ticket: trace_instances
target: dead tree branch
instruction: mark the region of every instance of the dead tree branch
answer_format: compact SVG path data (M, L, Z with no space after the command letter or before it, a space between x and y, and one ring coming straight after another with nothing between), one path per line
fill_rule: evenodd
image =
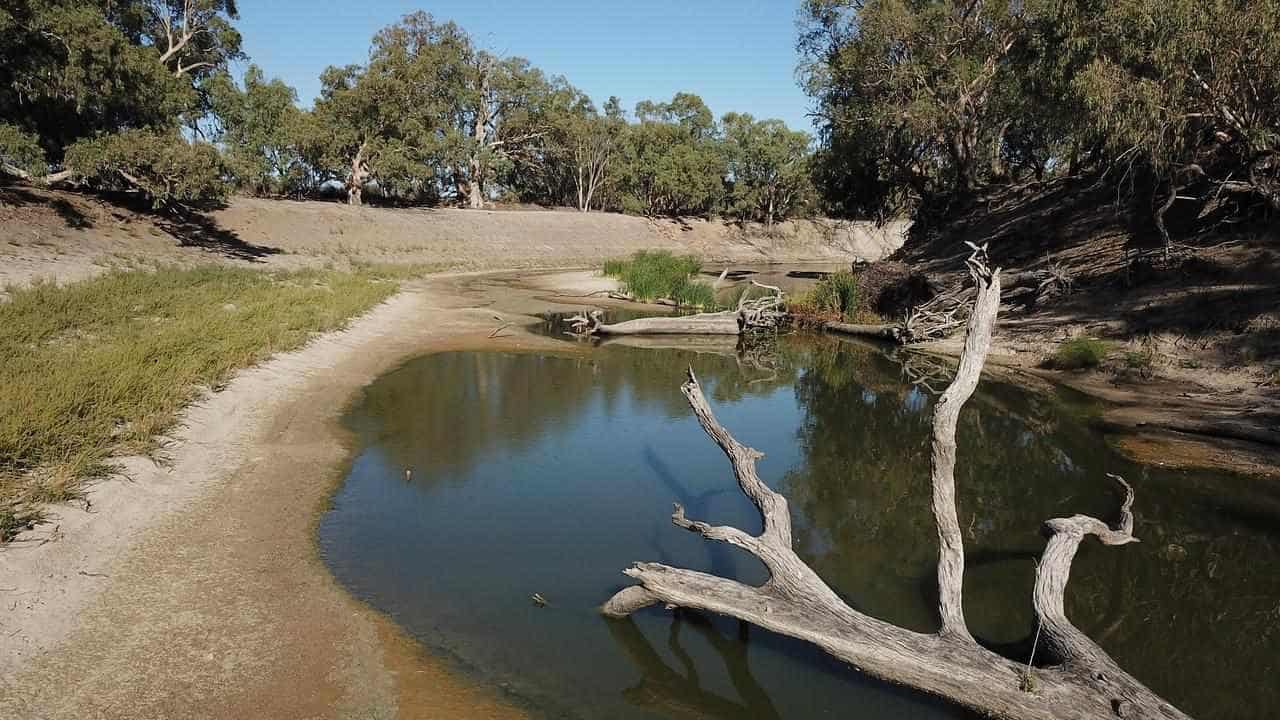
M848 606L793 550L791 520L787 500L759 479L755 463L763 454L738 442L716 419L692 370L682 390L704 431L725 452L741 490L761 513L764 528L759 535L689 519L678 505L672 523L708 539L735 545L761 559L771 577L758 587L707 574L654 563L639 563L623 572L639 583L617 592L601 609L609 617L623 617L655 603L701 610L744 620L778 633L811 642L872 677L917 689L992 716L1022 720L1098 720L1117 717L1168 720L1187 720L1186 716L1125 672L1066 618L1063 601L1071 563L1082 539L1091 534L1110 546L1133 542L1132 489L1120 480L1126 491L1118 530L1086 515L1048 521L1049 540L1037 574L1032 598L1043 641L1056 665L1035 670L1032 683L1023 665L979 645L965 627L962 602L964 555L956 514L954 471L957 421L961 407L976 390L1000 303L1000 273L986 268L984 254L978 248L968 263L977 291L959 371L935 409L932 444L933 509L940 542L938 569L940 630L931 634L912 631L868 616Z
M584 312L568 319L573 333L585 335L739 335L747 332L777 329L786 318L785 299L782 289L752 281L751 285L773 291L768 295L751 299L747 291L741 296L736 310L680 316L643 318L612 324L603 324L601 311Z

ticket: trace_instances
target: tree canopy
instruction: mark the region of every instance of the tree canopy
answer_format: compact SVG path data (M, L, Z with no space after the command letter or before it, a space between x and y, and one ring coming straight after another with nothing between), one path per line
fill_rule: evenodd
M500 200L649 214L720 215L769 223L810 210L810 138L775 122L730 112L720 123L699 96L681 91L668 100L642 100L629 117L616 97L599 106L563 77L548 75L523 58L500 55L482 47L459 25L416 11L375 34L365 63L329 66L320 76L321 92L310 109L300 108L295 90L254 64L238 79L231 76L231 63L243 59L234 0L131 0L125 1L17 0L0 9L0 157L8 174L48 181L71 179L101 188L139 190L157 205L218 199L233 189L248 194L305 196L342 186L350 203L361 204L369 195L394 203L454 203L475 208Z
M13 0L0 9L0 158L24 174L40 175L71 157L79 162L122 144L114 138L148 138L129 152L144 165L171 165L179 158L201 157L201 162L186 168L190 177L211 178L199 166L219 153L180 147L191 144L179 135L179 128L196 125L210 110L203 83L242 56L240 36L231 24L238 13L233 0ZM193 189L198 196L217 195L217 182ZM143 151L159 153L148 159L136 157ZM165 185L160 183L142 189L148 193ZM123 179L117 172L110 179L111 183ZM93 164L95 170L114 165ZM102 179L93 171L85 177Z
M453 203L475 208L502 200L652 215L711 215L765 223L809 213L878 218L945 211L971 202L993 184L1086 175L1114 187L1129 209L1148 214L1168 240L1167 215L1280 213L1280 0L1115 0L804 0L800 16L801 82L812 98L817 137L736 111L718 118L696 93L639 101L629 114L616 97L599 106L565 78L546 74L526 60L486 50L459 25L416 11L375 34L365 62L327 67L313 108L300 108L295 90L255 65L233 79L230 66L243 58L235 0L12 0L0 8L0 158L8 174L139 190L158 203L219 198L231 189L253 194L303 196L342 186L352 204L371 196L395 203ZM162 167L200 181L172 194L158 176L140 186L130 181ZM146 139L128 150L115 138Z
M971 197L979 187L1019 178L1090 173L1117 187L1121 196L1150 211L1167 238L1162 216L1175 203L1232 203L1234 211L1280 206L1280 1L1116 0L1112 2L1065 0L805 0L802 11L802 76L821 132L813 176L828 208L842 214L881 215L925 209Z

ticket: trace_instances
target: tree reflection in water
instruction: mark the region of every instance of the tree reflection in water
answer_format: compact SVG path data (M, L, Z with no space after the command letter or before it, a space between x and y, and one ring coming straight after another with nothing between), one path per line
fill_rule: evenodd
M749 644L719 621L654 611L624 623L604 622L592 609L624 582L616 569L642 557L760 582L763 568L729 549L700 542L665 522L663 512L679 501L693 516L758 529L759 518L739 495L723 459L697 428L678 389L684 367L693 365L727 427L767 454L761 475L790 498L800 555L858 610L921 631L934 630L936 535L929 509L928 434L935 392L948 381L947 363L824 337L796 334L767 347L708 342L677 350L671 340L631 340L591 349L566 345L566 356L450 353L417 360L375 382L348 417L360 447L352 472L320 530L327 560L340 579L428 642L439 644L558 715L574 714L560 700L571 694L609 714L640 717L800 717L853 704L868 718L959 716L868 682L807 646L753 630ZM1043 396L987 380L961 415L957 475L960 520L967 546L966 612L974 634L1011 656L1025 655L1033 628L1028 602L1043 520L1082 512L1108 518L1118 505L1106 471L1126 476L1137 488L1137 544L1110 553L1086 543L1073 569L1067 609L1072 620L1150 687L1199 718L1269 718L1280 705L1280 492L1262 483L1208 473L1176 472L1130 463L1106 446L1092 424L1092 406L1069 392ZM551 609L530 611L526 598L536 589L552 599Z
M730 720L748 717L772 720L780 717L768 694L752 674L748 662L749 625L740 622L737 638L726 638L705 618L695 612L677 611L669 628L668 649L683 664L683 674L672 669L654 649L646 637L631 618L606 621L610 634L641 672L641 681L623 691L623 696L636 707L661 711L662 715L673 718L719 718ZM713 648L722 661L734 688L743 702L730 700L702 687L696 663L681 645L680 634L688 626Z

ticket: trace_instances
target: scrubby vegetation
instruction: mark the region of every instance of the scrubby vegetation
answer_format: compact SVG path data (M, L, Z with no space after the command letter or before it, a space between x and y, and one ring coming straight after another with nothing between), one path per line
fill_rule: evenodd
M637 301L650 302L661 299L671 300L681 307L711 310L717 307L714 290L710 285L692 280L701 269L701 263L694 256L679 256L664 250L639 251L627 259L606 260L603 274L620 279L625 292Z
M827 275L820 280L810 294L810 302L819 310L832 312L849 319L859 306L859 297L857 280L850 272L842 271Z
M1076 370L1096 368L1105 360L1110 347L1103 341L1095 338L1077 337L1062 343L1055 351L1051 359L1052 367L1063 370Z
M876 323L882 320L867 304L857 276L845 270L824 276L810 291L788 299L788 310L801 325L814 324L832 320L853 323Z
M0 304L0 452L0 540L34 519L34 503L75 498L84 480L110 472L113 454L154 452L158 436L172 428L181 409L206 390L219 387L236 371L273 354L300 346L316 333L335 329L392 295L398 284L374 267L353 271L317 270L273 273L225 267L118 272L70 285L43 284L7 290L11 300Z

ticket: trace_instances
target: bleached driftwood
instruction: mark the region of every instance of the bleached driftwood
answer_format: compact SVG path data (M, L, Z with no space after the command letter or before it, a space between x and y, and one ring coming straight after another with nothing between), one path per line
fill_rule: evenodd
M735 310L682 316L649 317L609 324L602 323L603 312L597 310L584 313L568 318L572 331L577 334L610 336L615 335L738 335L748 331L776 329L786 316L784 294L780 288L751 281L750 285L772 291L763 297L749 298L749 292L743 293Z
M1083 515L1049 520L1044 527L1049 540L1038 567L1032 596L1042 647L1034 668L980 646L966 626L962 600L965 548L956 515L955 475L957 423L960 409L976 389L991 340L1000 301L1000 272L987 270L980 250L969 262L978 290L957 375L937 403L933 420L931 465L932 507L940 543L937 570L940 626L936 632L921 633L896 626L850 608L794 551L788 501L758 478L755 463L763 454L738 442L716 419L692 370L682 390L703 429L726 454L741 489L762 515L763 531L757 536L731 526L714 526L688 517L678 503L672 516L673 524L709 539L735 545L762 560L770 578L758 587L707 574L654 563L638 563L624 572L638 583L622 589L602 606L604 615L621 618L655 603L736 617L781 634L808 641L870 676L923 691L991 716L1019 720L1099 720L1118 717L1151 720L1188 720L1186 716L1122 669L1103 650L1068 621L1064 609L1064 597L1072 562L1081 541L1092 535L1108 546L1134 542L1133 490L1122 478L1114 477L1125 493L1117 528Z

